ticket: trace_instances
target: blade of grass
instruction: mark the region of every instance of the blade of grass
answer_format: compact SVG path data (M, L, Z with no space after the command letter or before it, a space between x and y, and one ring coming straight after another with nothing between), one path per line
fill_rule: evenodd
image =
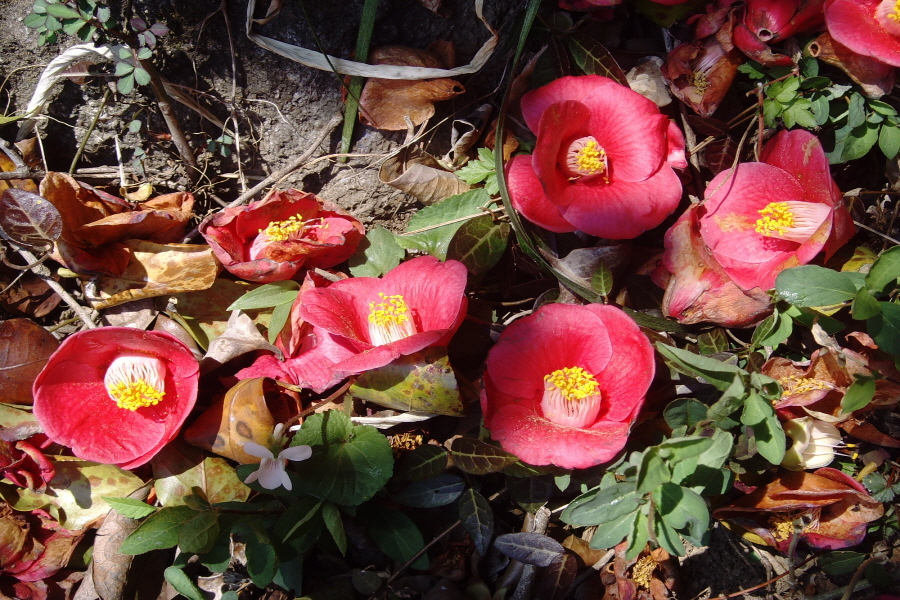
M359 100L364 81L363 77L353 76L350 81L345 111L344 123L341 142L340 153L345 154L350 151L353 133L357 118L359 105ZM378 0L365 0L356 46L355 59L360 62L367 62L376 14ZM346 162L346 157L340 157L340 162Z

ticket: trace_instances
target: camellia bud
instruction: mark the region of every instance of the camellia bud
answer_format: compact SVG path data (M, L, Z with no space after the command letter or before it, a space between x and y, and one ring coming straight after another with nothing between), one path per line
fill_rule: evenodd
M807 417L790 420L784 424L784 431L793 440L793 444L786 452L781 465L790 470L798 471L806 469L816 469L826 466L834 460L834 448L842 444L842 438L840 432L833 424Z

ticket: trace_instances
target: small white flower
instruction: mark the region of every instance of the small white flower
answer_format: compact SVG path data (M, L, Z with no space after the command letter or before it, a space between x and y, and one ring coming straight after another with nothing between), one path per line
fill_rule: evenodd
M302 461L308 459L312 453L311 447L307 445L294 446L281 450L276 458L271 449L254 442L244 442L243 447L244 452L252 456L259 457L261 461L259 469L248 476L245 483L259 482L262 487L268 489L275 489L283 485L289 492L292 488L291 481L285 469L288 460L295 461ZM277 424L271 438L273 448L277 449L282 447L286 440L281 435L283 424Z
M842 437L839 430L832 424L807 417L803 417L787 421L784 425L784 431L794 442L787 450L781 465L787 469L797 471L807 469L816 469L829 465L835 458L834 448L842 445Z

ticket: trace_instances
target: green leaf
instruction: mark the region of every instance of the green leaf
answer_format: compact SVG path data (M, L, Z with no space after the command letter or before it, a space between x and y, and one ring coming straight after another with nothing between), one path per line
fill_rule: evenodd
M400 461L394 472L393 479L397 481L419 481L435 477L446 469L448 464L448 453L443 447L432 444L424 444L407 453Z
M350 257L348 262L351 274L356 277L379 277L396 267L405 256L406 252L397 242L393 234L379 225L369 231L358 247L354 255Z
M601 261L592 275L591 280L591 288L597 293L605 297L609 295L613 287L613 275L606 263Z
M487 148L478 148L478 159L471 161L454 173L463 181L469 184L476 184L482 182L495 173L494 158L493 151Z
M569 38L569 51L575 63L582 72L587 75L595 74L607 77L622 84L627 85L625 74L606 48L599 42L584 34L576 34Z
M880 313L881 307L878 301L866 287L862 287L858 291L851 305L851 314L854 319L861 320L865 320L873 317Z
M133 72L135 68L132 64L121 62L116 64L115 75L118 77L123 77ZM127 93L126 91L122 93ZM120 86L121 88L121 81Z
M777 310L765 320L771 319L772 328L764 335L756 336L759 329L755 330L751 340L754 345L762 346L775 347L784 342L789 338L793 330L793 320L782 312Z
M632 505L632 511L620 516L613 520L599 525L596 530L589 546L594 549L606 549L617 545L634 531L635 523L640 511L639 507Z
M876 382L874 378L860 375L856 375L855 381L850 385L841 401L841 413L848 414L866 407L873 400L876 389Z
M140 48L137 54L137 58L141 60L146 60L152 58L152 49L145 47ZM224 137L230 137L228 136L221 136ZM225 143L230 143L229 141Z
M378 507L371 507L369 511L369 522L368 533L377 546L386 554L393 559L401 563L405 563L424 548L424 540L420 531L413 521L402 512ZM429 563L427 555L425 553L411 565L413 569L427 569Z
M867 320L867 324L868 332L878 345L880 349L888 353L896 355L900 355L900 305L888 302L880 302L881 312Z
M887 480L883 474L875 472L868 475L862 481L871 494L874 499L879 502L892 502L897 494L900 493L900 482L896 483L892 486L888 485Z
M309 416L292 440L292 446L309 445L314 449L312 457L296 465L298 485L296 491L344 505L355 506L371 498L390 478L393 467L393 457L390 445L386 437L372 426L354 426L348 416L339 411L332 410Z
M628 545L626 552L626 560L634 560L642 552L649 540L649 505L645 505L637 513L633 529L629 536Z
M585 526L593 526L615 521L623 516L633 512L638 505L638 499L642 497L637 494L635 483L631 482L621 482L602 489L593 490L577 498L569 504L560 517L562 521L576 527Z
M273 531L282 532L286 532L281 537L281 542L286 542L290 540L298 530L315 519L319 513L323 502L314 498L308 497L303 497L286 509L279 518Z
M493 534L494 526L493 514L490 506L486 499L478 492L472 488L468 488L461 495L458 506L460 522L469 534L478 552L483 556L487 554Z
M411 218L407 227L408 232L424 230L417 233L398 235L395 240L403 247L410 250L415 250L429 254L441 260L446 260L449 245L454 235L462 226L465 218L483 214L481 208L488 205L491 200L486 190L480 188L451 197L420 210Z
M449 504L457 499L463 492L466 486L465 482L455 474L443 473L436 477L428 480L412 482L394 496L393 500L399 504L419 508L432 508Z
M498 263L506 249L510 231L509 223L496 221L494 216L486 214L463 223L450 240L447 250L446 258L457 260L463 263L472 275L481 275L486 273Z
M150 83L151 77L148 72L144 69L140 67L136 67L133 72L133 74L135 81L138 85L146 85Z
M33 28L38 28L43 27L47 17L43 14L35 13L31 13L26 16L23 22L26 27Z
M75 19L77 20L72 20L64 24L63 30L66 34L75 36L83 28L88 26L84 21L80 19Z
M776 465L780 464L783 459L785 451L785 434L775 414L773 406L761 396L754 392L749 395L745 401L744 409L741 418L742 424L750 426L753 430L755 439L760 455L771 463Z
M872 264L868 273L865 278L865 285L871 292L876 293L884 292L889 284L896 284L900 276L900 246L895 246L882 253Z
M47 4L46 10L47 14L60 19L76 19L83 20L81 14L77 10L73 9L66 5L61 3Z
M180 525L178 533L178 545L182 551L193 554L199 554L209 551L212 547L219 535L218 513L214 510L202 510L194 513L191 519L186 520Z
M149 517L130 535L125 539L119 549L121 554L141 554L157 549L169 548L178 544L179 532L184 523L193 518L196 512L187 506L164 507Z
M714 359L698 355L686 350L680 349L657 342L656 347L668 364L680 372L693 376L703 377L706 382L714 386L721 391L728 389L734 382L747 374L743 369Z
M693 398L677 399L669 404L664 411L663 415L667 424L673 429L683 426L690 428L694 427L700 423L707 419L708 407L704 404Z
M656 490L652 494L657 511L665 523L674 529L679 530L686 529L688 536L694 539L700 538L708 529L710 517L708 508L704 500L697 493L671 482L663 484Z
M350 392L353 396L391 409L452 416L462 416L465 412L455 375L445 349L440 347L430 347L418 352L400 357L385 366L369 370L360 375L351 385Z
M870 151L877 141L880 126L868 123L864 123L858 127L852 129L848 134L841 154L841 158L843 162L854 160L862 157Z
M261 286L248 292L232 303L226 310L245 310L275 307L284 304L292 304L298 295L300 287L296 281L280 281Z
M879 130L878 144L880 149L887 159L894 159L900 151L900 128L889 123L883 123Z
M845 575L854 573L861 564L866 559L867 555L856 552L843 550L830 552L823 555L818 558L818 564L828 575Z
M493 544L500 552L513 559L526 564L542 567L546 567L558 560L565 554L565 549L560 543L546 535L538 533L519 532L499 535Z
M277 305L273 310L270 319L267 333L269 343L274 344L278 336L289 319L293 303L294 302Z
M272 581L278 565L278 559L271 539L259 518L238 521L232 530L238 534L245 545L246 567L251 580L257 587L264 588Z
M848 110L847 125L851 130L864 124L866 119L865 102L863 97L858 92L853 92L850 96Z
M851 300L855 297L857 290L852 272L840 272L814 265L806 265L785 270L778 274L776 281L776 290L780 297L792 304L799 307L812 307L838 305Z
M182 568L175 566L170 566L165 569L164 574L165 578L178 593L190 600L207 600L204 595L185 573Z
M716 328L710 331L700 334L697 338L697 345L702 355L709 355L728 351L728 341L724 328Z
M657 511L657 515L653 522L655 537L659 545L672 555L681 556L685 556L685 548L677 531L667 524Z
M728 417L738 409L742 407L745 399L750 392L745 382L736 378L732 385L724 391L720 399L711 405L708 410L708 418L713 421L717 422Z
M120 514L126 517L134 519L141 519L157 511L157 509L140 500L131 498L122 498L102 497L108 504Z
M347 547L347 539L343 522L339 509L333 503L327 502L322 505L321 514L325 525L342 555L346 555Z
M528 512L534 512L551 499L555 492L555 486L549 475L542 476L532 476L514 479L508 484L511 499L516 502L519 506Z
M516 456L497 447L473 438L460 437L453 440L451 444L450 451L454 466L467 473L481 475L501 471L519 460Z

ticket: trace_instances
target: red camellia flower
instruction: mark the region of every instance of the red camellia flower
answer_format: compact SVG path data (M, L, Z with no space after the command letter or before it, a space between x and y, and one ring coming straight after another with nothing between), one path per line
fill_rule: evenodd
M331 341L322 340L318 343L336 343L354 354L332 366L336 374L345 376L384 366L400 356L411 354L431 346L446 346L466 315L467 300L464 294L468 272L462 263L452 260L442 263L431 256L423 256L401 264L380 278L358 277L335 282L327 287L307 289L301 296L300 314L305 321L316 328L316 335L331 336Z
M200 225L199 230L225 269L243 279L256 282L269 282L293 279L301 269L332 267L344 261L354 253L365 232L359 220L335 205L320 199L313 194L293 189L274 191L261 201L252 203L245 207L231 207L214 214Z
M701 237L713 257L736 285L745 290L756 288L767 290L773 287L777 274L784 269L808 263L822 250L829 256L853 236L855 229L840 192L830 175L828 162L820 143L814 135L804 130L780 131L767 144L761 156L762 162L742 163L734 171L724 170L709 183L699 219Z
M170 334L124 327L105 327L77 333L67 338L50 358L33 384L34 414L49 439L69 447L80 458L130 469L146 463L164 446L174 438L193 407L197 396L199 371L198 364L189 349Z
M504 330L497 344L489 353L483 378L484 386L481 401L486 426L505 449L533 465L555 465L565 468L585 468L609 461L623 448L632 424L642 405L654 373L653 348L635 323L618 308L595 304L585 305L550 304L540 307L534 314L516 321Z
M857 54L872 57L889 65L900 66L900 5L894 0L826 0L825 5L825 18L828 29L833 39Z
M581 77L563 77L525 95L521 103L524 120L538 136L533 155L514 156L508 167L508 186L513 205L529 220L554 232L582 231L595 236L614 239L630 239L656 226L678 206L683 188L673 169L686 167L683 135L674 123L661 114L653 102L608 78L589 74Z

